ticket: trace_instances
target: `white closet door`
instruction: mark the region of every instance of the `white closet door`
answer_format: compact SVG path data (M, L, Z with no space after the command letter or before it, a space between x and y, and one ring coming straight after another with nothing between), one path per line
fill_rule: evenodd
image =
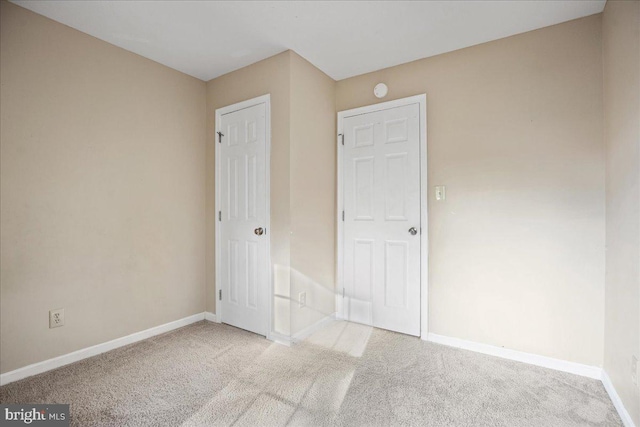
M266 336L268 324L265 320L268 307L268 282L269 268L267 264L266 210L266 134L265 103L222 115L220 129L223 134L220 138L220 191L220 258L222 302L222 322Z
M420 209L420 156L419 137L420 133L419 104L404 106L345 118L343 122L344 147L343 164L344 230L344 258L345 316L349 320L416 336L420 335L420 242L421 238Z

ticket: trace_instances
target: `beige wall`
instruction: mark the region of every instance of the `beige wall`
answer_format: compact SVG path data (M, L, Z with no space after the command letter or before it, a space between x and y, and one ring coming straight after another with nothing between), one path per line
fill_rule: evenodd
M274 270L274 287L276 296L274 300L275 330L280 333L289 334L290 321L289 316L290 220L289 168L290 110L290 70L291 52L287 51L249 66L214 79L207 83L207 249L207 310L215 313L215 173L215 110L239 102L270 93L271 95L271 258Z
M602 366L603 353L604 243L604 153L602 141L602 89L601 16L597 15L337 82L336 102L338 111L379 102L372 94L375 83L385 82L390 90L384 101L423 93L427 93L429 208L429 332L592 365ZM432 189L436 185L446 185L447 201L435 202Z
M604 132L607 158L606 193L606 248L605 343L604 366L625 406L637 425L640 425L640 392L631 380L631 355L640 356L640 122L640 1L626 2L608 0L603 16L604 100Z
M205 83L3 1L0 5L1 24L0 69L1 186L0 371L5 372L204 311L205 282ZM48 310L63 307L66 311L66 326L55 329L48 329Z
M381 80L391 89L384 101L427 92L429 164L430 332L595 365L604 363L604 247L605 231L601 16L594 16L348 79L336 83L291 50L212 80L206 84L10 4L1 1L1 198L1 373L205 310L215 312L214 114L217 108L269 93L272 104L271 203L271 247L276 289L276 332L294 333L333 311L335 202L335 111L376 103L371 90ZM631 69L632 60L614 62L626 49L633 50L628 27L613 31L615 20L634 18L609 5L605 14L605 75L609 171L609 235L607 309L607 342L624 349L606 352L605 364L627 400L624 367L639 344L620 331L629 320L640 327L637 304L629 303L628 290L616 291L633 267L614 254L629 245L640 252L638 239L626 240L626 232L615 233L619 224L631 224L620 205L639 201L623 197L638 186L638 174L628 177L618 162L638 171L629 159L637 148L638 135L616 133L627 114L636 114L616 82ZM65 307L67 326L48 330L48 309ZM431 189L436 185L447 185L447 201L435 203ZM289 302L307 291L307 309ZM638 287L631 287L639 305Z
M335 81L298 55L291 52L291 88L290 149L291 243L291 296L294 301L291 305L291 333L294 334L335 312L335 215L336 140ZM299 308L298 299L301 292L306 292L306 307Z

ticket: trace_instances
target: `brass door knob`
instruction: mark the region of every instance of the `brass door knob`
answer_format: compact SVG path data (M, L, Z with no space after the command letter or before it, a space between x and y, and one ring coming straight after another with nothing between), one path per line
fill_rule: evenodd
M254 231L255 234L259 236L263 235L264 233L264 232L263 228L259 227L261 228L256 228Z

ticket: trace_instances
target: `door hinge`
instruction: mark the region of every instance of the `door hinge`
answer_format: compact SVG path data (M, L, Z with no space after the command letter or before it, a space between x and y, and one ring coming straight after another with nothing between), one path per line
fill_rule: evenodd
M343 286L342 292L342 296L344 299L345 295L345 289Z
M342 214L342 220L344 223L345 217L345 212L343 209Z
M217 132L219 141L217 142L221 143L221 138L225 135L221 132Z
M219 213L218 218L220 222L221 220L221 211L219 211Z
M222 298L222 290L219 290L219 299L221 302Z
M344 145L344 134L340 134L338 135L341 139L341 145L345 146Z

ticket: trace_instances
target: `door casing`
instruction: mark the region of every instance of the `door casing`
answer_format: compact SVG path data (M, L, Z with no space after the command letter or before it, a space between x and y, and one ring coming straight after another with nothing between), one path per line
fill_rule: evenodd
M220 258L221 250L220 235L220 222L218 218L218 213L221 209L220 190L221 179L220 174L221 168L220 161L221 157L220 153L221 147L216 134L221 131L220 127L222 115L265 103L265 170L266 180L265 193L266 210L265 214L266 222L265 226L267 231L264 236L267 240L266 249L267 279L267 297L268 301L266 309L267 339L273 340L272 330L273 324L272 318L273 308L273 281L271 257L271 244L270 197L270 164L271 142L271 126L270 93L258 97L220 108L215 110L215 229L215 257L216 267L215 277L216 323L222 323L222 306L223 302L219 297L219 293L222 288L220 273Z
M426 341L428 333L428 213L427 149L426 93L414 96L338 112L337 117L338 122L337 151L337 210L336 214L337 226L336 276L337 280L336 289L336 318L345 319L343 302L344 294L344 279L343 274L344 260L344 223L342 219L342 212L344 208L343 192L342 188L343 182L343 147L342 143L343 127L344 118L419 103L419 120L420 128L419 133L420 155L420 206L421 210L420 217L421 222L420 226L422 230L420 246L420 313L420 338Z

